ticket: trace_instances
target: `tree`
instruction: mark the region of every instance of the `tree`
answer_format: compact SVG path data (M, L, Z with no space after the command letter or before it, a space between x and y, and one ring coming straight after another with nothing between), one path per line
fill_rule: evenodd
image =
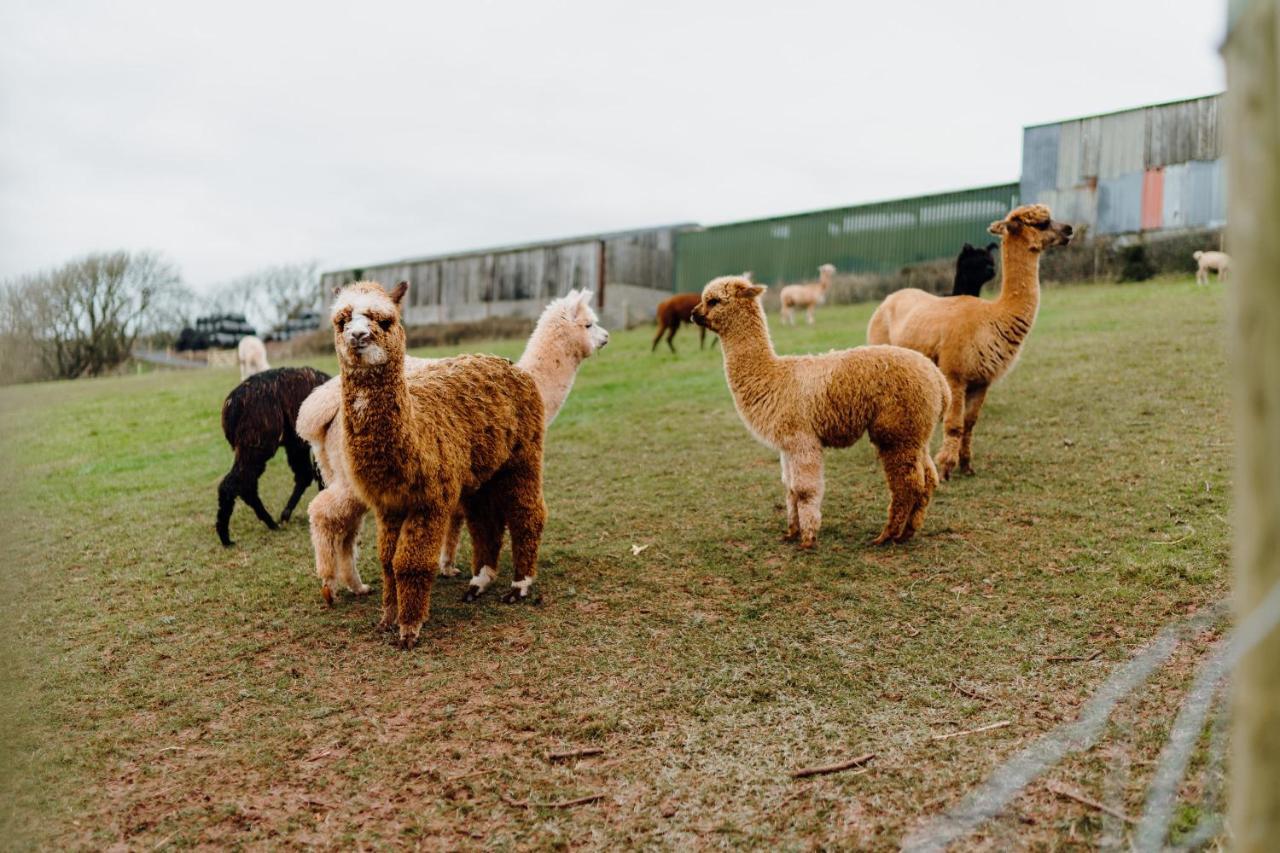
M314 260L296 263L270 266L245 274L216 289L209 301L222 313L238 313L250 318L265 329L278 326L291 317L301 312L317 308L321 302L319 283L318 265Z
M100 375L127 360L139 335L152 329L182 284L176 266L157 253L116 251L89 255L47 272L30 275L9 284L0 303L0 334L37 357L44 369L41 376L28 378L73 378ZM4 370L7 376L24 375L12 365Z

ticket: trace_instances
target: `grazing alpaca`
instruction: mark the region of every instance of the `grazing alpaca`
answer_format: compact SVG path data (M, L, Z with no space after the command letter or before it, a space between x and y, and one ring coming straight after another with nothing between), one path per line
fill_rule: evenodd
M935 365L917 353L895 347L862 347L816 355L778 357L773 348L759 297L766 289L733 276L710 281L693 313L694 321L721 335L727 380L742 420L760 442L781 452L782 480L787 489L788 541L799 536L801 548L813 548L820 525L824 486L822 448L852 446L865 431L878 452L892 496L886 524L873 544L908 541L922 525L927 507L938 482L927 444L950 399L945 380Z
M966 295L975 297L979 296L983 285L995 277L995 268L994 252L999 247L997 243L989 243L985 248L979 249L966 242L963 246L957 260L952 296Z
M242 381L250 376L270 369L264 344L258 337L250 335L241 339L238 344L238 360Z
M1208 274L1211 270L1217 273L1219 281L1226 280L1230 264L1230 258L1225 252L1217 251L1197 251L1192 254L1198 265L1196 277L1197 284L1207 285L1209 278Z
M808 324L814 324L814 313L816 306L823 303L832 281L836 268L830 264L824 264L819 267L820 278L818 282L783 286L780 292L781 314L782 321L795 325L794 310L798 308L805 308Z
M280 524L287 522L302 494L316 477L308 445L294 430L300 404L311 392L329 379L329 375L310 368L280 368L255 374L233 389L224 401L221 416L223 432L235 454L233 465L219 484L216 530L222 544L228 548L234 544L229 535L229 525L236 497L240 497L267 527L274 530L278 526L263 505L258 493L258 482L268 463L282 444L285 448L287 459L294 476L294 489L280 517Z
M1021 206L990 226L991 233L1002 236L1002 283L999 297L994 302L968 296L942 298L918 289L903 289L890 294L876 310L869 323L867 341L873 344L890 344L909 348L924 354L940 367L950 386L951 400L945 421L944 441L935 461L940 474L946 480L958 463L962 472L972 474L971 455L972 432L989 386L1012 368L1037 316L1039 297L1039 257L1044 248L1069 243L1073 226L1052 220L1049 208L1041 204Z
M651 352L655 351L665 332L667 344L672 353L676 353L672 341L681 324L691 322L690 313L700 300L700 293L682 293L671 297L660 303L657 309L657 321L658 329L651 346ZM704 347L706 329L699 326L699 349ZM713 348L717 340L713 337Z
M298 414L298 433L310 442L327 488L308 505L317 573L322 583L322 594L326 602L332 605L334 581L359 595L368 591L356 568L355 541L367 508L355 494L345 462L343 420L337 417L341 407L341 378L334 378L310 394ZM517 366L533 376L543 400L545 424L549 427L566 399L581 362L608 342L608 332L599 325L591 304L591 291L575 291L550 303L540 317ZM439 576L458 575L454 562L464 516L459 509L453 516L439 559ZM405 356L406 372L429 368L436 361Z
M515 579L505 601L525 600L535 579L537 554L546 514L542 493L543 400L532 377L505 359L492 356L462 356L442 360L428 369L405 374L405 334L399 310L408 285L402 281L390 294L375 282L360 282L342 289L331 312L341 376L345 461L358 497L375 511L384 584L382 629L399 626L397 646L413 648L429 611L430 594L453 513L461 501L472 538L474 574L467 597L472 598L492 583L505 529L511 533Z

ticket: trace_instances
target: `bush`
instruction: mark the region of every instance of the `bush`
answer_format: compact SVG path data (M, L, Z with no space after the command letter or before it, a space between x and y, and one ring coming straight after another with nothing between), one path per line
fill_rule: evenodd
M1119 277L1120 281L1144 281L1153 277L1156 272L1155 266L1148 256L1146 246L1140 241L1123 246L1120 250L1120 268Z

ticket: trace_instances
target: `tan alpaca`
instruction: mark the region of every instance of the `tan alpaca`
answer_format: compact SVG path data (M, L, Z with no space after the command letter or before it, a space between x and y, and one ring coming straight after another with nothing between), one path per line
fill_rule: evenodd
M807 323L813 325L816 306L823 303L830 287L836 268L830 264L825 264L819 267L820 281L801 284L787 285L780 290L781 315L782 321L795 325L794 312L796 308L805 308ZM745 273L744 278L750 281L750 275Z
M298 415L298 434L310 442L326 486L310 503L311 536L322 594L326 602L332 605L334 584L361 595L368 591L357 570L355 542L367 508L356 495L345 463L344 436L341 417L341 377L337 377L313 391L303 404ZM591 308L592 292L575 290L549 304L539 319L517 366L531 374L543 399L545 423L549 427L567 397L581 362L607 343L609 336ZM439 558L439 576L458 575L454 562L464 517L460 507L454 515ZM405 368L408 373L434 365L437 361L406 356Z
M374 510L377 519L379 556L383 571L383 629L399 626L398 645L407 649L415 645L429 610L430 594L453 513L461 501L472 537L474 574L471 592L481 591L493 581L504 532L511 534L515 579L506 601L526 599L536 575L536 558L546 514L542 493L543 402L533 378L507 360L493 356L458 356L406 375L404 368L405 335L399 308L408 285L404 281L389 294L375 282L361 282L344 288L333 303L332 318L342 377L342 409L346 463L356 495Z
M1220 281L1226 280L1230 265L1230 257L1225 252L1217 251L1195 251L1193 257L1197 263L1197 269L1196 280L1198 284L1208 285L1210 271L1216 272Z
M947 379L952 396L945 420L944 442L935 460L940 475L947 480L958 463L962 472L973 474L971 462L972 433L989 386L1013 367L1037 316L1040 289L1038 268L1040 253L1047 247L1069 243L1073 226L1052 220L1048 206L1037 204L1014 208L1006 218L990 225L989 232L1002 236L1002 282L1000 296L992 302L968 295L941 297L913 288L892 292L871 316L866 340L872 344L890 344L917 350L938 365Z
M270 369L264 342L254 335L250 335L241 338L237 346L237 357L242 381L250 376Z
M920 354L896 347L862 347L816 355L778 357L774 351L759 298L766 289L736 276L710 281L692 315L695 321L721 336L728 384L741 418L758 441L781 452L782 480L787 490L788 540L799 537L801 548L813 548L820 525L824 487L822 451L826 447L849 447L866 432L878 452L892 496L887 523L873 544L907 541L922 526L926 509L939 480L927 444L946 407L949 397L946 383L938 368Z

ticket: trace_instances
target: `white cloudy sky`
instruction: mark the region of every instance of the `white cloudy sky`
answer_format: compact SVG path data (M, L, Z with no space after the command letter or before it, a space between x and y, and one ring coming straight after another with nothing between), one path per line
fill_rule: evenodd
M0 9L0 278L47 266L88 251L121 247L162 249L180 264L188 281L200 289L265 264L314 258L327 268L503 243L681 221L712 223L1017 179L1023 125L1219 91L1225 83L1217 48L1223 33L1225 0L1085 0L1011 3L917 2L524 2L83 2L8 0Z

